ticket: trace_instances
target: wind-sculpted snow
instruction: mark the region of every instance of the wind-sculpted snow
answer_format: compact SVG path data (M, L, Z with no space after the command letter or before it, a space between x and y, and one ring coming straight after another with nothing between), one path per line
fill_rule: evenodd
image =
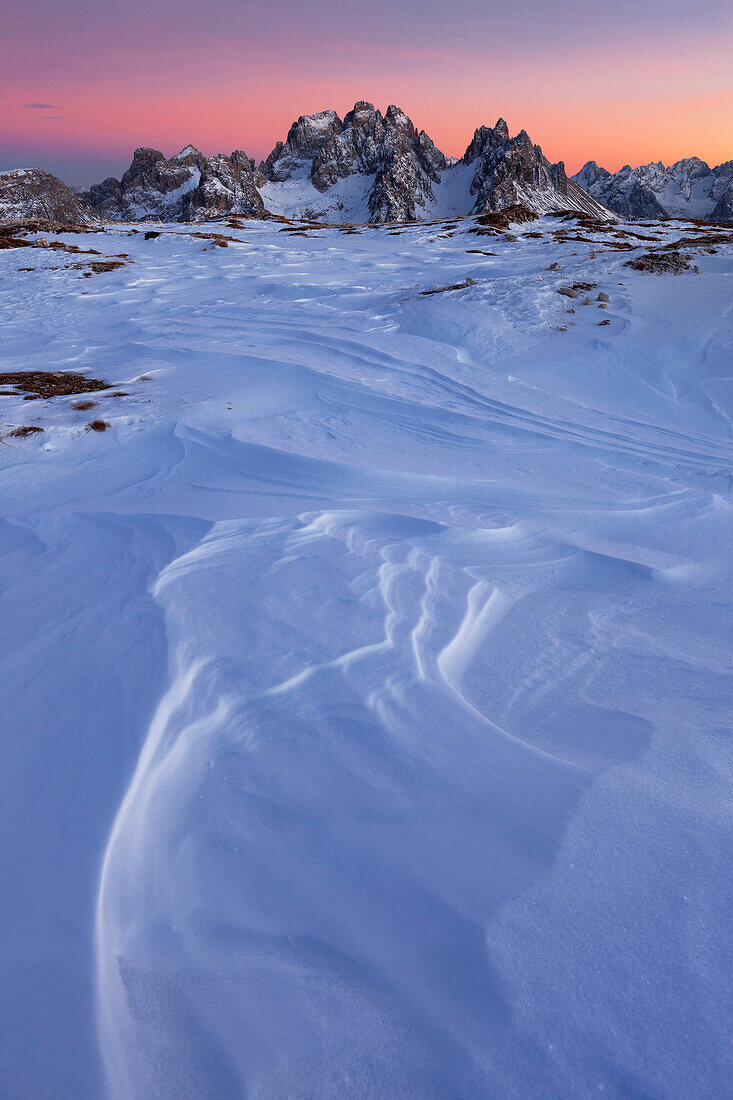
M623 266L638 252L676 242L683 228L659 229L653 246L618 229L543 219L492 234L475 220L356 233L252 221L217 238L172 224L150 239L121 227L83 238L102 252L129 254L127 266L89 278L39 248L29 272L9 249L0 253L0 306L8 370L78 370L111 383L88 413L72 397L26 403L21 395L0 397L2 548L0 707L7 720L2 803L10 859L2 915L5 1020L14 1055L0 1068L0 1092L6 1096L146 1098L417 1097L722 1097L727 1089L730 1017L724 947L730 829L725 725L729 712L732 245L722 230L715 250L694 253L702 273L654 276ZM5 433L20 422L44 428L28 439ZM105 419L106 432L85 430L91 416Z

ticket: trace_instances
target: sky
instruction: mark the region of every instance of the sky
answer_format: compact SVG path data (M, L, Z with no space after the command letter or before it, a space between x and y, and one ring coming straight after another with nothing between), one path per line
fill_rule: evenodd
M196 0L0 0L0 168L42 167L73 185L87 185L125 170L136 146L153 146L170 156L190 142L207 154L241 148L258 159L266 155L298 115L332 107L342 115L359 99L368 99L383 110L395 102L448 154L461 155L478 125L505 117L513 134L524 127L552 161L563 159L570 173L592 158L609 169L695 155L715 164L733 158L733 8L732 0L604 0L603 4L580 0L372 0L365 4L354 0Z

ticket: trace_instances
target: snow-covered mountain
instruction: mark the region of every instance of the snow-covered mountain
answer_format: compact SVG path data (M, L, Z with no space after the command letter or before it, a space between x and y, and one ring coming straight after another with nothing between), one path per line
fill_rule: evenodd
M95 213L85 201L58 178L39 169L19 169L11 171L0 172L0 220L17 220L42 219L70 225L87 224L97 220Z
M360 101L342 122L332 110L300 118L259 169L263 198L268 209L276 213L353 221L389 222L499 210L520 203L540 214L571 208L606 218L609 212L567 177L563 164L551 165L524 131L512 139L503 118L493 128L479 127L461 160L448 160L424 130L419 132L405 112L392 104L384 115L370 103Z
M89 190L84 197L101 216L114 220L154 219L192 221L230 212L258 218L268 213L334 222L385 223L500 210L519 203L540 214L571 209L606 218L610 212L567 177L562 163L552 165L524 131L512 139L502 118L493 129L481 125L461 160L447 159L424 130L419 131L401 108L391 104L384 114L367 101L359 101L343 120L332 109L298 117L287 135L256 168L243 151L207 158L191 145L169 160L158 150L140 148L121 180L109 179Z
M573 177L574 181L595 198L621 215L636 218L691 217L709 220L731 221L733 204L733 160L712 168L696 156L679 161L667 168L660 162L632 168L627 164L617 172L612 174L591 160Z
M292 126L284 143L279 142L260 168L263 198L268 209L276 213L294 213L332 220L382 223L427 218L437 204L433 185L440 182L439 172L445 169L447 160L424 131L418 132L410 119L400 108L390 105L384 115L369 102L358 101L342 122L333 110L301 117Z
M207 158L194 147L190 145L169 160L158 150L143 147L136 150L131 165L119 181L112 177L90 189L85 196L88 203L104 217L114 220L131 220L154 219L188 221L200 220L226 213L235 213L250 217L261 217L264 213L263 203L255 184L252 163L243 151L235 151L229 156L220 154Z
M563 163L551 164L543 154L540 146L534 145L525 130L511 139L505 120L500 118L493 129L483 126L477 129L461 163L475 168L469 192L477 197L471 212L498 211L515 204L523 205L539 214L571 209L606 218L609 211L567 176Z

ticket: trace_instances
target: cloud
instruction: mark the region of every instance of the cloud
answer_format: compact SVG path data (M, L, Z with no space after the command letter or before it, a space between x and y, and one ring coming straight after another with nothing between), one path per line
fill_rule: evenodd
M59 115L39 115L38 117L46 119L61 119L65 116Z
M23 109L38 110L56 110L60 109L59 105L34 102L36 103L26 103L21 105Z

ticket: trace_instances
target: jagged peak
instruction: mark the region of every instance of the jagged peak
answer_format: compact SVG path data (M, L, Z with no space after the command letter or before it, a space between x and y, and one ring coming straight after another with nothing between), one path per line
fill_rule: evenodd
M160 160L167 160L161 151L151 147L139 147L134 151L133 160L145 160L149 161Z
M171 159L175 161L180 161L192 156L200 157L202 155L198 149L194 145L189 144L178 153L174 155Z

